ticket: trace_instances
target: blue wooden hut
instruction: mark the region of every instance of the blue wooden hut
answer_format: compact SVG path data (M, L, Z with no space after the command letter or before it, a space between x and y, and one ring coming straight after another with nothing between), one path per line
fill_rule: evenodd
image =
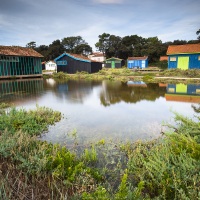
M25 77L42 76L42 68L41 59L43 56L31 48L28 48L16 46L0 46L0 78L4 78L17 77L21 78Z
M168 69L176 69L176 68L184 70L191 69L200 69L200 43L198 44L194 44L176 45L171 45L169 46L167 51L168 59Z
M57 72L65 72L71 74L75 74L73 73L84 71L89 73L93 73L97 72L102 69L102 63L90 59L82 55L76 54L66 53L66 52L54 59L57 65Z
M142 69L143 68L147 68L148 66L148 57L146 56L142 57L128 57L127 62L127 66L129 69L138 68Z

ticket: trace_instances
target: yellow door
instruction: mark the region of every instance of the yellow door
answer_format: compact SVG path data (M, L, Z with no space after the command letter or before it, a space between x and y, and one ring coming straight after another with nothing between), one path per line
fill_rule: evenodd
M187 70L189 66L189 57L178 57L178 64L177 68L181 69L182 70Z
M187 85L183 84L176 84L176 93L187 93Z

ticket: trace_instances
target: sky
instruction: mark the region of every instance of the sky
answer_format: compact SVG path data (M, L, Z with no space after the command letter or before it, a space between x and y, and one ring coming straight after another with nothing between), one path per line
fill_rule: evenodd
M104 33L107 33L122 37L130 35L137 35L145 38L157 36L163 42L178 40L193 40L197 39L196 31L200 30L200 0L170 0L166 1L160 0L0 0L0 45L5 45L10 46L14 45L19 46L24 46L31 41L35 41L37 46L42 45L48 45L57 39L61 40L66 37L75 36L80 36L96 51L95 45L98 41L98 36Z

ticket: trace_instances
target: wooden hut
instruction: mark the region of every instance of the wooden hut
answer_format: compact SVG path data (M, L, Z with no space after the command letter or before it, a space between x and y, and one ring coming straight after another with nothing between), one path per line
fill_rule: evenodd
M125 65L125 63L123 59L121 59L113 57L106 59L106 66L104 67L109 68L123 68L121 67Z
M142 57L128 57L127 62L127 67L130 69L137 68L144 69L142 68L147 68L148 66L148 57L146 56Z
M200 43L198 44L194 44L176 45L171 45L168 47L167 54L169 56L168 63L168 69L174 69L176 68L184 70L191 69L200 69Z
M20 47L16 46L0 46L0 78L10 78L14 76L17 78L30 77L35 77L42 76L42 68L41 59L43 56L31 48Z
M64 53L55 59L53 60L56 62L57 66L57 72L61 72L59 71L65 72L71 74L75 74L73 73L84 71L89 73L93 73L97 72L102 69L102 63L100 62L94 61L84 56L78 54Z

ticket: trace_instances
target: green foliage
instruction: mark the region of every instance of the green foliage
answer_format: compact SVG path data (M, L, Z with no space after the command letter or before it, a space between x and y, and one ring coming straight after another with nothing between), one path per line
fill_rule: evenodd
M15 132L20 130L31 135L38 135L42 133L43 131L47 130L49 124L53 125L53 124L61 119L61 113L45 107L39 107L37 106L35 111L29 110L31 111L25 111L27 110L20 108L22 109L11 108L6 114L5 112L0 115L0 131L4 131L6 130L14 134Z
M150 74L146 74L148 75L143 76L142 80L145 82L150 82L154 80L154 77Z
M163 76L167 76L182 77L186 77L195 78L199 78L200 76L200 70L196 69L180 70L182 69L170 69L166 70L160 73L161 77L163 74Z
M56 188L57 196L51 199L77 198L82 199L114 199L118 200L147 199L200 199L200 142L199 138L200 132L200 125L198 116L193 120L175 113L175 126L168 125L175 130L169 133L165 133L163 137L152 141L145 142L139 141L132 143L123 144L107 143L103 139L89 147L80 149L80 155L69 151L68 149L57 144L52 144L38 140L36 136L48 127L48 125L60 120L60 114L47 108L42 107L37 107L35 111L12 108L5 110L0 116L0 168L2 159L16 166L17 170L28 175L29 182L38 179L46 178L48 191L52 193L56 191L51 188ZM10 172L8 169L8 174L4 176L0 173L0 195L5 199L11 199L14 193L6 190L9 188L7 176ZM1 103L2 109L8 106ZM23 182L20 179L19 186ZM76 133L72 133L75 138Z
M63 72L59 72L57 73L53 73L53 78L58 79L68 79L68 74Z

